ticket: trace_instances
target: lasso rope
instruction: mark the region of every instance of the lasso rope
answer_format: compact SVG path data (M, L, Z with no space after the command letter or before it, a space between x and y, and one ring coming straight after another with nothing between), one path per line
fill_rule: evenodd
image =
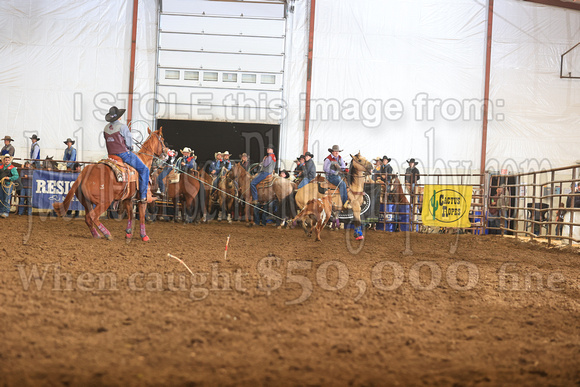
M11 202L10 201L11 196L9 196L11 193L11 189L13 185L14 187L14 182L13 182L9 179L2 179L1 183L2 189L7 196L8 196L8 201L6 204L4 201L0 201L3 205L8 206L10 206Z
M180 172L200 182L207 186L225 194L233 198L273 217L282 221L286 220L274 214L263 209L233 195L223 190L218 187L213 187L213 185L204 181L197 177L192 175L187 172ZM140 151L141 153L152 157L162 163L163 166L170 166L173 170L178 169L173 165L168 163L164 160L155 155L148 154ZM142 143L134 140L135 144L141 145Z

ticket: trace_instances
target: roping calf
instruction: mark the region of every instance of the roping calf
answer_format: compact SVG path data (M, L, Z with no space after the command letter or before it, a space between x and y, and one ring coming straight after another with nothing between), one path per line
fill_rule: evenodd
M315 241L321 241L320 234L325 225L330 221L332 213L332 197L328 195L324 196L325 197L309 200L300 213L292 220L291 224L295 225L298 220L302 220L302 226L305 232L308 236L312 236L312 231L316 230L316 237ZM307 221L312 221L310 230L307 229Z

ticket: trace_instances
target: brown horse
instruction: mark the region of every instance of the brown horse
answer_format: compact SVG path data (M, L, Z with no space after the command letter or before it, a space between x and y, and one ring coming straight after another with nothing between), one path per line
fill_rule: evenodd
M227 175L222 177L219 183L218 187L221 191L217 194L219 195L218 202L219 206L222 210L222 216L227 213L227 219L230 224L234 215L235 207L235 202L238 195L238 190L237 183Z
M185 173L179 173L179 180L174 183L170 183L169 178L175 175L171 174L164 179L165 187L164 198L173 202L174 212L174 221L177 221L179 213L179 204L181 204L182 215L183 214L182 218L186 223L187 221L186 215L191 218L195 215L196 200L200 191L201 184L198 177L198 170L192 169ZM157 176L160 174L159 169L152 176L153 183L151 185L152 192L158 188Z
M296 185L288 180L284 178L274 175L273 180L270 184L263 187L258 186L258 200L262 203L267 203L277 198L278 202L279 219L287 219L291 214L286 212L290 204L290 213L294 212L294 202L290 203L291 195L295 189ZM239 190L239 196L243 201L250 202L252 198L250 190L250 184L253 177L237 162L228 173L228 177L237 183ZM246 202L245 209L246 221L251 222L251 205Z
M53 203L54 208L57 214L61 216L65 215L75 194L84 207L86 212L85 221L94 238L100 238L99 230L108 240L112 239L110 232L99 220L100 215L107 210L113 201L120 201L125 207L128 217L128 223L126 231L126 238L130 240L133 232L132 228L133 214L132 201L137 191L136 182L118 182L112 169L103 163L87 165L72 186L63 203ZM138 153L138 156L149 169L150 169L153 157L159 157L167 151L165 147L161 129L153 132L148 128L149 136ZM146 203L140 201L138 205L140 225L140 235L143 241L149 240L145 230L145 223Z
M386 194L387 198L386 202L388 203L408 205L410 204L407 198L399 179L396 177L394 177L391 182L388 190Z

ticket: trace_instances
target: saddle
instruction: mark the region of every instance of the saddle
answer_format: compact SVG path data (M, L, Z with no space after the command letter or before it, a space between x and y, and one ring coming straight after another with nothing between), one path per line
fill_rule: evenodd
M332 184L326 180L324 181L320 182L317 182L318 188L318 192L321 194L326 194L329 189L332 192L338 192L337 187L337 186Z
M167 175L168 183L171 184L179 183L181 174L180 173L176 173L175 170L173 170Z
M259 183L256 187L257 187L257 189L267 188L272 186L276 177L272 174L270 175Z
M114 174L117 182L122 183L135 182L138 189L138 174L134 168L129 165L124 163L121 158L115 155L109 155L107 159L103 159L98 162L110 167Z

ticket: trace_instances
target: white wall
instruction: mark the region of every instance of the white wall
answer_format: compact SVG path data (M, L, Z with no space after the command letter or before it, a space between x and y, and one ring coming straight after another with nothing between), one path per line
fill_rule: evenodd
M468 169L479 171L482 118L469 104L482 105L485 61L486 3L467 0L424 0L402 1L366 0L317 0L312 94L313 110L309 148L320 163L333 143L342 146L345 154L360 151L368 158L385 155L392 157L395 170L404 171L406 158L416 157L423 171L463 164ZM106 110L112 103L126 108L129 76L132 0L4 0L0 4L0 136L12 135L18 156L28 156L29 136L35 132L41 137L42 155L61 157L66 137L76 138L81 158L89 161L105 154L100 138ZM580 158L576 151L580 142L578 80L559 79L559 55L580 41L580 12L543 6L517 0L495 1L491 82L491 112L488 136L488 167L498 170L512 163L513 169L528 170L545 158L551 166L570 165ZM294 13L288 17L284 96L287 116L282 120L280 157L289 165L302 152L309 4L308 0L296 0ZM157 4L155 0L140 0L136 65L134 120L140 132L153 124L153 98L155 71ZM388 100L404 108L398 119L388 119L384 114L378 115L371 109L377 106L384 108ZM325 117L315 110L328 103L339 103L338 117ZM448 111L421 109L415 105L422 96L428 97L431 104L442 103ZM454 116L453 107L459 107L460 118Z
M131 37L132 1L122 0L81 1L75 0L11 0L0 2L0 102L1 115L0 134L13 136L17 157L28 157L29 138L34 132L40 137L41 157L50 156L60 159L65 147L63 142L67 137L75 138L80 160L98 159L106 153L101 139L105 113L112 104L127 107ZM143 93L153 90L155 47L156 0L140 1L136 79L136 92ZM140 103L135 103L134 120L144 119L151 123L151 116L141 112ZM137 123L141 130L147 129L144 124Z

